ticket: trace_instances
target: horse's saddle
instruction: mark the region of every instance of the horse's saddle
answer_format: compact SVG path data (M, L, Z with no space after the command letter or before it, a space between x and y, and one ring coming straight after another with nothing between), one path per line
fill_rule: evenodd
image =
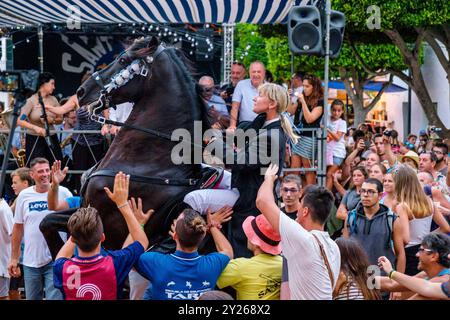
M220 167L208 167L210 166L202 168L202 177L200 180L198 185L199 189L215 189L220 183L223 177L224 171L224 169Z

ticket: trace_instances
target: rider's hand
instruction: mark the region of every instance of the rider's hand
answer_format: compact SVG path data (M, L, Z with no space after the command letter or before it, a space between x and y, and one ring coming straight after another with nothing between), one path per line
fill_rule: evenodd
M104 189L108 196L117 206L121 206L125 204L129 204L127 202L128 198L130 175L126 175L122 172L118 172L115 177L113 191L112 193L108 187L104 187Z
M56 160L53 164L51 170L51 178L52 184L59 185L64 179L67 173L69 168L67 167L65 167L62 171L61 168L61 162L60 160Z
M149 209L145 214L143 211L142 199L138 197L137 202L136 204L135 198L132 197L129 201L130 206L137 220L141 225L145 225L153 214L155 210L151 209Z

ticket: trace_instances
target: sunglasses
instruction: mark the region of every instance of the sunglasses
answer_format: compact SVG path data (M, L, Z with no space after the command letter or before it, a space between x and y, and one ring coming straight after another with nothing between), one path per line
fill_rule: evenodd
M436 251L433 250L420 247L418 250L418 252L422 252L433 253Z
M374 196L377 192L378 194L378 191L370 189L360 189L360 194L368 194L370 196Z
M281 189L283 190L282 191L286 193L291 192L291 193L295 193L299 192L299 189L293 188L289 188L285 187Z

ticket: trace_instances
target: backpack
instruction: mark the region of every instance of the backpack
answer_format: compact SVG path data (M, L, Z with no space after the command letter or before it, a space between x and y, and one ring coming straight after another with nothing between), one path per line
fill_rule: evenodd
M387 248L390 248L394 250L394 244L392 235L393 229L394 216L395 216L393 211L389 208L387 213L385 213L387 216L387 225L389 233L387 244ZM359 202L355 209L351 210L348 215L347 225L349 230L349 233L352 234L357 233L356 230L356 224L357 210L359 207L360 203Z

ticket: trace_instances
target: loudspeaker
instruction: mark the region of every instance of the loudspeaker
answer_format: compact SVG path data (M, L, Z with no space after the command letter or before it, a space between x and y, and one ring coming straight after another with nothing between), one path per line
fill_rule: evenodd
M321 15L317 7L313 6L295 6L290 9L288 20L288 41L290 50L295 54L303 54L322 55L322 30Z
M345 16L342 12L331 10L330 19L330 58L336 58L339 54L342 46L345 26ZM324 27L324 33L325 31L325 25ZM324 48L325 51L325 45Z

